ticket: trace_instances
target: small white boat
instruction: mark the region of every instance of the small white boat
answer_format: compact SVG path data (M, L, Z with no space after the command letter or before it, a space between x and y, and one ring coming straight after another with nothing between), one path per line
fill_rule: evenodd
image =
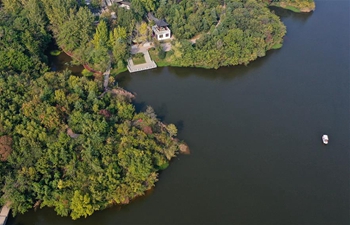
M322 140L325 145L327 145L329 141L328 135L324 134L322 137Z

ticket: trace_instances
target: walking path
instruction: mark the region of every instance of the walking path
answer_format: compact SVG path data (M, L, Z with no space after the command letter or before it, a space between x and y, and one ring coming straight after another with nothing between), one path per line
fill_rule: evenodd
M189 41L193 44L195 44L198 39L201 38L202 34L197 34L196 36L192 37ZM217 28L221 22L221 18L216 25L215 27ZM209 34L210 34L210 30L209 32L206 33Z
M111 61L109 61L109 64L107 70L104 72L103 76L104 74L104 87L105 91L108 90L108 85L109 79L111 68Z
M146 62L142 64L139 64L135 65L131 58L128 60L128 64L127 67L130 73L135 72L151 69L157 67L156 63L151 59L148 51L149 49L154 47L154 44L151 42L146 42L146 43L140 46L141 45L133 45L131 48L131 54L133 55L137 53L143 53ZM168 43L164 43L160 44L164 51L166 52L170 51L172 47L171 44L172 43L166 42Z
M172 48L172 46L170 42L165 43L159 44L161 45L163 50L166 52L170 51Z
M141 52L143 52L149 50L149 49L154 47L154 46L153 42L147 42L141 46L135 45L134 44L131 48L131 54L135 54ZM167 52L171 50L172 46L170 42L165 42L160 44L165 52Z
M131 54L133 55L137 53L142 53L149 50L150 48L154 47L152 42L148 42L142 45L132 45L131 48Z
M9 216L10 209L7 205L9 204L7 204L1 208L0 215L0 225L5 225L7 221L8 216Z

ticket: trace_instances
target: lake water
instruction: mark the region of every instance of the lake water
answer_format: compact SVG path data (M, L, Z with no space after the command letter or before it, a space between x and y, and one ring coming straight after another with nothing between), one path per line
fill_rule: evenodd
M73 220L56 216L52 208L33 211L9 219L8 225L75 225L96 224L101 225L128 224L272 224L276 225L303 224L350 224L349 211L349 152L350 148L349 67L349 1L330 1L316 1L316 11L309 14L295 14L287 11L277 10L287 28L283 49L268 52L267 56L256 61L247 66L232 67L215 70L184 68L163 68L132 74L122 74L118 84L138 94L136 100L137 108L142 109L147 105L153 106L161 119L168 123L175 123L179 128L179 137L187 142L191 149L191 155L177 157L166 171L161 173L160 180L152 192L127 206L115 207L96 213L86 219ZM322 145L321 137L325 132L330 136L329 146Z
M59 49L58 48L55 42L52 42L48 47L46 54L48 57L48 63L52 71L62 71L67 69L73 72L71 73L74 75L80 76L82 71L85 68L81 65L75 65L71 62L72 60L73 59L62 51L58 56L54 56L50 54L50 51L55 50Z

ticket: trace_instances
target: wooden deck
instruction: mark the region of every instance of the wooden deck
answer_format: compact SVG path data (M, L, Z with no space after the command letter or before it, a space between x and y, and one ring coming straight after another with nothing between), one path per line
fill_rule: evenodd
M6 205L2 207L0 213L0 225L5 225L7 221L8 215L9 217L10 208Z
M141 71L147 70L150 69L156 68L157 66L153 60L151 60L150 56L147 50L142 52L144 55L146 63L134 65L134 64L131 58L128 61L128 65L127 67L130 73Z

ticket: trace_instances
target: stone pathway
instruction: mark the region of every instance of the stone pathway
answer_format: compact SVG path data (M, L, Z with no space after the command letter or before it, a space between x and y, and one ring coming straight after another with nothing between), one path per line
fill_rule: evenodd
M104 73L103 75L104 77L104 86L105 92L108 88L108 85L109 79L111 68L111 61L110 61L107 69Z
M154 44L151 42L146 42L145 44L141 45L133 45L131 48L131 54L133 55L139 53L143 53L145 58L146 63L140 64L135 65L130 57L129 61L128 59L128 63L127 67L130 73L135 72L156 68L157 66L156 64L151 58L148 51L149 49L154 47ZM162 43L161 45L164 51L166 52L171 50L171 46L172 47L170 42L166 42L168 43Z
M170 42L166 42L168 43L162 43L161 45L164 51L167 52L171 50L172 48L172 46Z

